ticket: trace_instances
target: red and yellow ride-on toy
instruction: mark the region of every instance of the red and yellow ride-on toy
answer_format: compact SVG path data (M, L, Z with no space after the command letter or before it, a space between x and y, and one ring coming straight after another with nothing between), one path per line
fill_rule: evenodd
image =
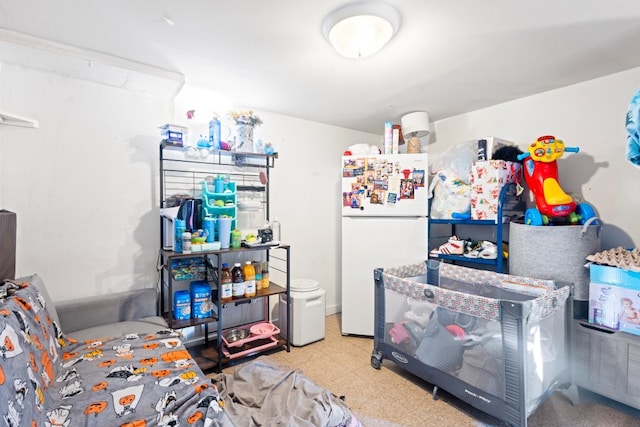
M523 168L526 183L534 196L537 208L528 208L525 213L525 224L536 226L560 224L583 224L589 219L596 216L594 210L588 203L576 204L575 200L569 195L563 191L559 184L557 160L566 152L579 152L579 147L565 147L564 142L552 136L548 135L539 138L528 147L528 152L518 155L518 160L523 161Z

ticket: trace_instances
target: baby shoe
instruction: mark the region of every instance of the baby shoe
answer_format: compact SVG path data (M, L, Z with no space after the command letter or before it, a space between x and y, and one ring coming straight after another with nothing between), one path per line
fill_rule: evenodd
M445 244L441 245L436 249L430 250L430 256L437 257L441 254L459 255L463 255L465 251L465 241L460 239L455 236L451 236Z
M466 244L465 252L463 256L469 258L478 258L479 255L482 249L482 241L467 241L467 246Z
M488 259L496 259L497 257L497 246L495 243L488 241L483 241L481 245L481 249L479 253L479 258Z
M470 258L495 259L497 258L497 246L493 242L487 241L478 241L475 245L468 248L468 249L464 254L465 257Z

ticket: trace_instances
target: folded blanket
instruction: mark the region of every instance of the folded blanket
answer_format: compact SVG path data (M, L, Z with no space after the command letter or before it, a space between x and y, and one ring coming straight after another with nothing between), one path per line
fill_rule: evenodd
M292 370L262 355L254 361L237 369L233 375L219 374L212 379L223 400L226 414L236 425L247 426L307 426L311 427L322 426L331 427L338 426L361 427L361 425L341 400L308 378L299 370Z

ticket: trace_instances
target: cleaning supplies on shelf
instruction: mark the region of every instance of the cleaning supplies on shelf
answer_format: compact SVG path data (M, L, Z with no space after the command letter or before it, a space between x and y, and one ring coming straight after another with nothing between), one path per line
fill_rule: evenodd
M211 148L218 150L221 148L220 142L221 140L221 123L216 114L212 118L209 122L209 141Z

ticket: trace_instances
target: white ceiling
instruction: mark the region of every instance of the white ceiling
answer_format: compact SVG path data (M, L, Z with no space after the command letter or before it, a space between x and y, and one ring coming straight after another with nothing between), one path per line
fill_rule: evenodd
M321 24L327 13L350 0L54 0L0 0L0 28L120 57L183 74L187 81L233 98L244 108L254 108L380 134L385 120L398 121L404 113L426 109L434 121L476 109L640 66L640 0L385 0L399 11L402 20L399 32L379 54L360 60L341 58L322 37ZM170 27L163 17L176 23Z

